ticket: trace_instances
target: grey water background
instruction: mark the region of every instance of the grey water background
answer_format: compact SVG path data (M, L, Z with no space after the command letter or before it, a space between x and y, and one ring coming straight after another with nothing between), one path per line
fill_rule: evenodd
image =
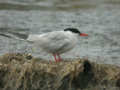
M62 30L69 27L73 27L78 28L81 32L88 33L90 37L86 38L81 37L77 45L74 49L69 52L62 55L63 58L87 58L93 61L95 61L101 63L120 65L120 0L0 0L0 33L5 35L9 35L15 38L10 38L6 36L0 35L0 55L11 52L30 53L36 57L38 57L43 58L48 60L53 58L51 55L43 52L37 47L33 52L32 48L32 45L24 41L23 41L16 39L16 36L19 36L19 34L23 34L27 35L32 34L39 34L52 31L58 30Z

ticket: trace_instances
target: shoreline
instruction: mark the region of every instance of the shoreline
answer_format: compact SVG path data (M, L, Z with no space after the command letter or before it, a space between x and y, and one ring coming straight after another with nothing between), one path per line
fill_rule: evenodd
M79 59L75 60L58 62L50 62L42 60L26 54L14 53L9 53L1 56L0 57L0 82L0 90L104 90L102 89L106 90L110 89L111 90L119 90L120 88L120 68L119 66L104 64L98 64L94 62L92 62L88 60Z

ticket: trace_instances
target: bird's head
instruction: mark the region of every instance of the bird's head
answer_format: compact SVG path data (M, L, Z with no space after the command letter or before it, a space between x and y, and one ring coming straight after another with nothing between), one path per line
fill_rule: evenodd
M82 33L77 29L75 28L67 28L63 30L65 31L69 31L75 34L77 34L81 36L88 36L88 34Z

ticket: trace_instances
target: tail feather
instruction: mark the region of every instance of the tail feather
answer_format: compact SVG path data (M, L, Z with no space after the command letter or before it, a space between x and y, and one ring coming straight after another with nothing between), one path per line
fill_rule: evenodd
M12 34L21 39L27 40L25 39L27 39L29 35L28 34L24 34L15 32L11 32L11 34Z
M28 35L24 34L16 33L12 33L12 35L10 34L5 33L7 34L4 33L0 33L0 37L1 36L13 39L18 40L25 41L26 42L30 42L28 41L27 41Z
M13 37L17 38L15 37L22 39L27 39L29 34L29 29L27 28L24 29L20 28L10 28L0 27L0 35L6 37L11 38L15 38Z
M13 38L11 36L4 34L0 33L0 36L3 36L9 38Z

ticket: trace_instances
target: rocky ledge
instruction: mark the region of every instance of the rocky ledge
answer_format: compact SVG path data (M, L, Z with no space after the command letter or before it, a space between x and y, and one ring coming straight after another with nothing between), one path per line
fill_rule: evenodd
M0 56L0 90L120 90L120 67L112 65L100 64L95 63L88 60L78 59L66 61L65 60L60 62L50 62L37 58L32 57L32 56L27 54L13 53L10 53Z

